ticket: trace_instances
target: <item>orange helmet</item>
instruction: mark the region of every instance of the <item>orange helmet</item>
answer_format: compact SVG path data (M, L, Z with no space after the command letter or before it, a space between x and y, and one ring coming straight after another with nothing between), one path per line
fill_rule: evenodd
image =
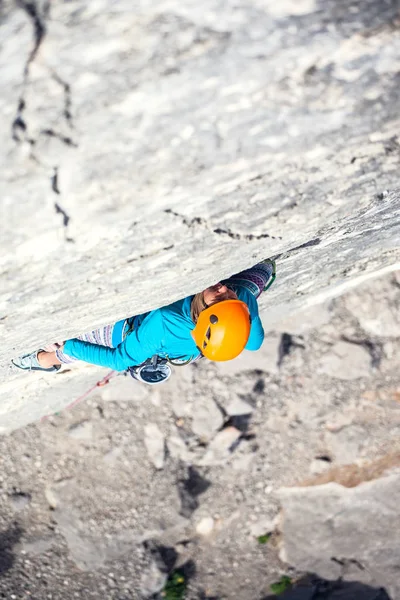
M218 302L200 312L196 326L191 333L198 348L204 356L211 360L218 361L225 361L233 359L239 355L245 347L249 337L251 324L249 311L247 306L243 301L231 299Z

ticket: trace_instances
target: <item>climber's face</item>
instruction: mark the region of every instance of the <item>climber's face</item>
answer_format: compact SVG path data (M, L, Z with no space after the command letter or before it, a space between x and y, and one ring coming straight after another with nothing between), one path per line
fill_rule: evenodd
M218 283L217 284L208 288L204 290L203 295L204 301L207 306L211 306L217 302L230 299L238 299L236 294L225 285Z

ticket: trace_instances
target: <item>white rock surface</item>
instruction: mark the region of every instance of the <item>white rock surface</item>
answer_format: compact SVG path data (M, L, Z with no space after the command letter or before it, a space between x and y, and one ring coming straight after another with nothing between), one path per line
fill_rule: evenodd
M145 427L145 436L144 441L148 454L149 458L157 470L158 469L162 469L164 464L165 452L165 440L164 436L158 427L155 423L148 423Z
M392 3L352 12L330 3L253 1L240 5L205 0L200 6L188 0L182 3L144 2L136 9L129 0L120 0L118 7L101 1L50 3L34 0L30 3L2 2L0 118L5 125L0 154L2 181L0 328L0 404L1 432L5 433L64 407L97 381L100 369L80 369L54 376L9 371L10 357L170 302L197 291L270 255L278 256L278 281L259 301L266 331L283 316L340 294L356 282L375 277L400 263L399 239L398 144L393 136L399 127L397 110L399 40L393 27L398 8ZM45 34L35 44L35 31Z

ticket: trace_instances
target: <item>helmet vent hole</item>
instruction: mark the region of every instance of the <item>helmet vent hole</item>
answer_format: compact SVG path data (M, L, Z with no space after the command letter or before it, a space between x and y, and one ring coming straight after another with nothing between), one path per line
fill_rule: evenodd
M206 332L206 338L209 340L211 336L211 329L209 326Z
M203 348L204 350L207 346L207 342L205 340L203 343Z
M212 314L210 317L210 320L211 324L217 324L218 322L218 317L216 315Z

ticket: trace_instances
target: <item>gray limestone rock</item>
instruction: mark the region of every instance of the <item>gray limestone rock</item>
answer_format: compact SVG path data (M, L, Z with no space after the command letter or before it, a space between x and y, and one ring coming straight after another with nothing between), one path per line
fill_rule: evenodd
M167 445L168 451L171 456L176 459L182 460L184 462L189 462L191 458L191 454L187 446L177 431L174 435L170 435L167 439Z
M162 591L164 587L167 580L167 573L161 570L154 559L143 573L141 579L141 593L143 596L143 598L148 598L152 597Z
M400 338L400 286L395 284L396 278L392 281L388 280L372 282L368 285L368 295L365 294L366 286L362 286L346 295L344 302L345 307L350 311L359 322L363 330L368 334L374 336L380 336L392 338Z
M158 427L155 423L149 423L144 428L145 432L145 436L144 441L148 454L150 460L153 464L156 469L162 469L164 465L165 451L165 440L164 436Z
M234 397L231 401L226 408L226 411L229 416L233 416L250 415L253 411L253 407L247 402L238 397Z
M205 454L198 462L198 464L203 465L223 464L231 457L231 451L235 444L241 436L241 432L233 426L230 426L225 428L217 434L210 444Z
M31 502L31 496L29 493L19 492L14 492L9 496L10 502L14 510L18 512L22 510L28 506Z
M56 541L54 536L48 536L50 537L41 538L41 537L30 539L29 541L23 542L20 546L20 550L24 553L29 555L38 556L50 550L53 545L55 545Z
M204 442L209 442L217 431L223 426L223 415L213 399L209 397L199 397L194 404L192 414L192 425L191 425L193 433L197 436Z
M68 433L70 437L77 440L86 441L90 441L93 436L93 424L89 421L84 421L71 426Z
M394 599L400 594L400 586L397 575L400 564L400 553L398 541L398 530L400 526L400 513L398 509L398 499L400 491L400 473L394 472L381 478L361 484L353 488L346 488L334 483L311 487L283 488L278 492L283 508L281 531L283 535L283 544L281 555L285 561L302 571L313 572L329 579L338 577L342 575L349 579L355 579L365 583L384 586Z
M342 341L339 341L331 347L330 351L323 356L319 362L318 371L335 378L346 380L357 379L363 377L368 377L371 373L371 357L368 351L363 346Z

